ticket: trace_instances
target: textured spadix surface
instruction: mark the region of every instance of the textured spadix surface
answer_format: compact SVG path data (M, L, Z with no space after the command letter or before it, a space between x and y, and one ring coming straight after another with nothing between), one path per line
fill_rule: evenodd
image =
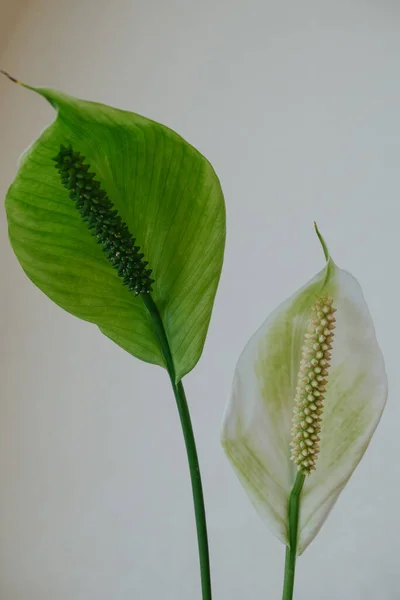
M326 296L317 298L312 307L308 325L308 330L305 335L296 390L292 432L292 460L298 465L298 469L305 474L310 474L316 468L315 464L318 457L321 426L323 416L324 402L329 371L335 324L333 301Z
M302 288L277 308L251 338L240 357L235 372L232 391L225 414L222 433L222 443L228 457L254 505L273 533L284 543L288 544L287 510L288 498L296 476L296 467L291 460L292 419L302 352L311 312L317 298L325 295L332 299L335 310L336 326L327 381L320 436L320 449L315 471L307 476L301 498L298 553L302 553L315 536L364 453L381 416L387 398L387 380L382 356L376 337L373 323L360 286L353 276L337 267L327 253L326 267Z

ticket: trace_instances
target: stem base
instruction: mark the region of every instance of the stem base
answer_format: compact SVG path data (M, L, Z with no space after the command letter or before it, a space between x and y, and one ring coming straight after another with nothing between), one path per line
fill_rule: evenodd
M289 545L286 549L284 583L282 600L292 600L293 598L295 571L296 566L297 550L298 527L300 507L300 500L301 492L304 486L305 476L302 472L298 472L289 498L288 509Z

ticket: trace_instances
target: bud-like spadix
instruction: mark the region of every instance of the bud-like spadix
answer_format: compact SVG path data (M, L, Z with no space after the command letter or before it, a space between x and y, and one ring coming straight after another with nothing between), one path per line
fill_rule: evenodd
M330 363L335 324L333 300L324 295L316 300L313 306L303 347L295 399L292 433L292 460L298 465L298 469L305 474L309 474L314 470L320 446L319 445L324 402Z

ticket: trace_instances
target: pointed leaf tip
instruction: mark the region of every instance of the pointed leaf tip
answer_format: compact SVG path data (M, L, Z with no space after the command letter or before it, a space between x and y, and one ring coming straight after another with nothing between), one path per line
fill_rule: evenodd
M1 69L0 68L0 73L4 75L10 80L15 83L20 84L20 83L17 79L12 76L7 72Z
M319 230L316 222L314 220L314 227L317 235L322 247L326 261L329 261L330 257L329 249L328 248L324 239Z
M0 69L0 74L4 75L5 76L11 81L16 84L29 90L34 91L37 93L40 93L39 88L37 89L17 79L7 72L7 71Z

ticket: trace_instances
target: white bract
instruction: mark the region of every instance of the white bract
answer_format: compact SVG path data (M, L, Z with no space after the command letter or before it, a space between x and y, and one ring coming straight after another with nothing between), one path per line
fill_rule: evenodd
M379 421L387 398L387 379L382 355L378 345L372 320L359 284L353 276L334 265L320 236L327 260L325 268L301 289L277 308L251 338L241 355L236 368L231 396L225 414L222 433L222 443L226 453L254 505L271 530L283 543L288 544L288 499L296 477L297 467L307 474L302 494L298 538L298 554L302 553L314 538L363 455ZM320 325L312 316L325 303L334 310L327 326L334 321L334 337L327 329L324 341L313 340L315 353L327 352L329 371L322 366L323 374L308 371L311 364L318 369L321 365L311 363L310 337L322 332L310 329L310 321L318 329ZM314 402L309 394L317 381L323 397ZM307 434L313 435L314 446L307 440Z

